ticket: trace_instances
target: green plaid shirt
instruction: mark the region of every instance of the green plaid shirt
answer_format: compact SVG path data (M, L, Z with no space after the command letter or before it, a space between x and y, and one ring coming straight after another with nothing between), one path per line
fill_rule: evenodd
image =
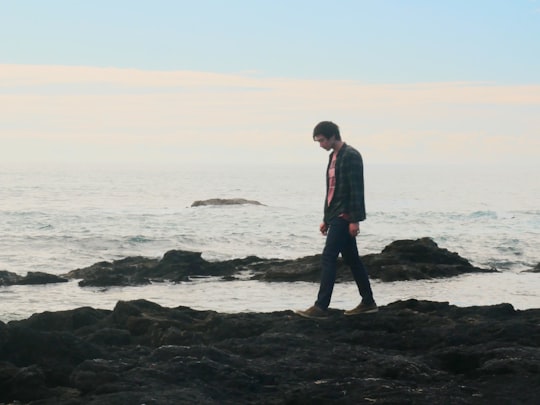
M327 203L328 191L328 174L326 181L326 194L324 208L324 222L328 223L337 216L344 215L351 222L357 222L365 220L366 216L365 210L363 168L363 161L360 153L356 149L344 143L337 156L335 164L335 175L336 181L334 194L329 206ZM332 152L329 157L327 172L328 173L334 152Z

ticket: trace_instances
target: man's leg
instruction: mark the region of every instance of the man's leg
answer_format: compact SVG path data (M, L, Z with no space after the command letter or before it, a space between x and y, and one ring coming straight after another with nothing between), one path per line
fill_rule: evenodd
M372 291L368 274L362 261L358 253L356 238L354 238L349 235L349 239L347 240L341 253L345 262L350 268L358 288L360 294L362 298L362 303L369 305L374 304L374 300Z
M319 293L315 305L321 309L325 310L329 307L334 286L336 277L337 263L337 259L345 244L348 236L348 222L338 218L330 224L326 238L325 246L322 253L321 264L322 269Z

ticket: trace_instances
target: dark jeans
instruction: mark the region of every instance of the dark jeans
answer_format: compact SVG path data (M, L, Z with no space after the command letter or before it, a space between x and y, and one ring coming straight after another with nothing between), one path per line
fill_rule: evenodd
M368 304L374 303L373 295L370 284L367 272L359 256L356 241L349 233L349 222L341 218L335 218L329 225L321 261L322 271L320 286L317 300L315 303L318 307L325 310L329 307L336 277L337 263L337 258L341 252L344 261L350 268L358 288L363 303Z

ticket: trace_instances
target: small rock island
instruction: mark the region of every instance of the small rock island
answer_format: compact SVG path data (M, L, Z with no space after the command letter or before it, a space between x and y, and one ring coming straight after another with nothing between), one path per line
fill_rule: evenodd
M194 201L190 207L208 206L212 206L235 205L242 205L246 204L255 205L265 205L257 201L253 200L249 200L241 198L232 198L228 199L214 198L213 199L201 200Z

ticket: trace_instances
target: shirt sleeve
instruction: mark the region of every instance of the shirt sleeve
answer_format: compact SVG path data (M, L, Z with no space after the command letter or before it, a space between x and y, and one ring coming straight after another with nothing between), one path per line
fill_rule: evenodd
M357 152L355 153L350 153L347 160L346 175L346 180L348 183L349 196L348 194L348 214L351 222L357 222L365 220L366 216L365 208L364 187L363 162L361 154Z

